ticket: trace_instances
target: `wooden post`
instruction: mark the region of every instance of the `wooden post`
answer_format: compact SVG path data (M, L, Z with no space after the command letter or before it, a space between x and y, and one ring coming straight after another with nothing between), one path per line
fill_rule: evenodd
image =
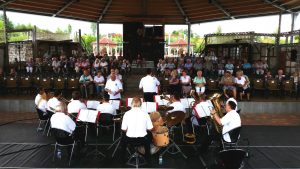
M79 29L78 36L79 43L81 44L82 40L81 35L81 29Z
M9 70L9 56L8 47L8 43L9 39L8 41L7 28L8 30L7 25L7 19L6 10L6 6L4 6L3 9L3 14L4 30L4 41L5 45L3 59L3 70L6 72L10 71Z
M276 38L276 42L275 44L276 48L277 64L276 63L278 69L280 67L279 63L280 65L280 39L281 35L280 37L281 30L281 26L282 14L280 11L279 15L279 19L278 30Z
M190 54L190 45L191 31L191 25L192 24L188 23L188 49L187 52L189 56Z
M33 56L34 58L39 56L36 55L38 55L37 52L37 29L35 25L34 26L34 27L32 31L32 35L33 49Z
M99 40L100 42L99 31L99 22L95 23L97 24L96 27L96 40L97 44L96 42L97 55L100 55L100 47Z

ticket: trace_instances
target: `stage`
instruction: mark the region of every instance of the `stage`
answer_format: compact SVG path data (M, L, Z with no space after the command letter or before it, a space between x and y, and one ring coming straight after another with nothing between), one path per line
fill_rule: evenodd
M243 126L241 133L241 144L240 148L247 150L247 143L245 139L250 140L249 153L249 158L245 158L244 168L300 168L300 128L297 126L287 126L283 127L277 126ZM69 167L64 160L52 162L54 145L54 138L45 136L41 132L37 133L36 130L37 124L33 123L14 123L0 126L0 133L2 137L0 139L0 168L46 168ZM80 155L76 150L70 168L114 168L129 167L120 164L119 159L120 155L118 150L115 157L111 159L112 150L108 151L106 149L112 142L111 132L107 132L103 131L99 137L99 148L108 156L104 159L96 158L92 155L87 157L85 152ZM189 145L182 143L181 139L176 139L183 151L188 156L187 160L178 155L168 155L164 156L162 165L158 165L158 154L152 155L152 165L142 167L161 168L204 168L200 162L199 156L196 152L197 145ZM204 160L210 168L214 168L213 165L215 160L214 155L217 147L211 146L209 153L203 155ZM95 146L95 134L93 130L89 130L87 142L89 144L87 152L93 150ZM201 140L201 136L199 136L197 141Z

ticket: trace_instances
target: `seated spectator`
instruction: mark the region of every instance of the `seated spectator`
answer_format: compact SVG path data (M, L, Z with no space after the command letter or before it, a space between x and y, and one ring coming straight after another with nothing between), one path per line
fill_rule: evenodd
M213 69L213 64L211 60L207 60L204 65L204 72L205 76L210 76L214 73L212 73Z
M178 74L176 70L172 70L171 75L169 79L170 90L169 93L172 94L177 91L178 92L181 90L180 85L179 86L180 80Z
M75 71L76 73L80 73L81 69L81 59L77 59L75 65Z
M136 64L137 62L137 67L143 67L143 59L139 53L137 56Z
M264 80L267 81L273 79L273 77L271 73L271 71L267 71L265 75Z
M169 59L167 64L166 67L167 68L173 70L171 69L175 69L176 66L175 65L173 61L173 59Z
M245 59L243 64L242 67L242 68L246 75L247 73L249 75L251 68L252 67L250 63Z
M92 95L93 93L93 79L89 72L89 70L84 70L83 74L80 78L79 81L80 85L80 89L83 96L88 97L88 95Z
M33 69L34 63L32 58L28 58L30 59L26 62L26 69L27 73L31 73L29 74L33 73Z
M96 58L93 64L94 72L98 72L100 69L100 60L97 58Z
M82 69L89 69L90 68L90 64L89 59L85 59L81 64Z
M231 73L232 74L234 70L234 66L230 60L228 60L227 64L225 66L225 70Z
M118 80L121 80L119 81L123 82L123 78L121 74L120 74L118 69L115 69L115 74Z
M283 74L283 69L278 69L277 76L276 74L275 78L279 84L283 84L282 83L285 79L286 76Z
M187 61L184 65L184 69L190 74L194 73L192 72L193 64L191 61L191 59L187 59Z
M105 84L105 81L104 76L103 76L101 71L98 71L96 76L94 78L94 82L96 89L96 94L98 95L102 93L103 93L104 88Z
M52 63L52 65L54 73L59 74L61 69L61 64L59 60L55 57L51 60L53 60Z
M18 77L17 76L17 73L15 69L16 68L11 68L10 70L9 77L14 78Z
M299 74L296 70L294 73L292 73L291 77L290 77L293 81L296 86L298 85L299 79Z
M180 78L180 83L182 86L182 92L184 96L188 96L190 92L192 87L191 86L191 79L189 75L188 76L186 70L183 70L182 72L182 76Z
M195 84L195 88L198 95L201 95L205 93L205 89L206 81L204 77L201 75L203 74L201 70L198 70L197 72L197 76L194 78L193 83Z
M106 75L107 75L108 71L108 62L103 58L102 57L100 64L101 71Z
M243 100L243 96L246 94L247 95L247 99L249 102L250 98L250 85L249 87L250 82L244 77L242 72L241 71L237 71L236 75L237 77L235 78L235 82L237 86L237 88L240 98L241 102Z
M269 68L269 67L266 61L262 61L262 67L265 73Z
M223 61L219 62L217 66L218 72L218 76L223 76L225 71L225 67L223 62L221 62Z
M43 63L41 58L36 58L36 65L35 63L36 68L35 73L38 73L38 71L41 75L42 71Z
M203 70L203 65L200 59L196 59L196 61L193 66L194 70L197 72L199 70Z
M256 75L263 75L265 71L264 68L263 62L260 60L257 62L256 61L255 67Z
M233 95L235 99L236 97L236 91L235 84L235 80L231 73L228 71L226 71L224 75L221 79L220 84L223 85L223 91L225 96L227 97L229 96L227 96L225 91L227 90L231 90L233 91Z

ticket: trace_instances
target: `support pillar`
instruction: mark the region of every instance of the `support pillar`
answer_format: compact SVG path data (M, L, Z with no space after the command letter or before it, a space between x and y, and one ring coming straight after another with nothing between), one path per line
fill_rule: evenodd
M82 40L81 33L81 29L79 29L78 36L79 43L81 44Z
M191 25L192 24L188 23L188 49L187 52L189 56L190 54L190 44L191 30Z
M291 24L291 31L294 31L295 24L296 18L297 20L298 13L292 13L291 15L292 19ZM293 34L290 38L290 43L292 44L294 41L294 36Z
M275 43L276 48L277 64L277 68L281 67L280 66L280 39L281 35L280 37L281 29L282 14L280 11L279 16L278 30L276 38L276 45Z
M9 59L8 44L7 26L7 19L6 10L6 6L3 6L3 14L4 30L4 40L5 46L3 58L3 63L1 63L0 64L4 65L3 66L3 68L4 72L8 72L9 70Z
M100 55L100 44L99 43L100 39L99 35L100 37L99 32L99 22L95 23L97 24L96 27L96 43L97 41L96 46L96 51L97 55Z

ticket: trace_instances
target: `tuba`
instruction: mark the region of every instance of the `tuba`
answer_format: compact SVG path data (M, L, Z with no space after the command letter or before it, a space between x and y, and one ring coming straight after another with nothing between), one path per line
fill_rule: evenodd
M209 100L210 100L216 112L221 119L224 115L220 101L220 98L222 94L216 93L214 94L213 94L212 98L211 96ZM217 132L220 133L222 132L222 126L217 123L213 117L212 118Z
M190 97L194 99L194 100L195 101L191 102L190 106L189 104L190 108L194 108L192 107L196 106L197 102L198 104L199 98L199 97L195 90L191 90L190 93Z

